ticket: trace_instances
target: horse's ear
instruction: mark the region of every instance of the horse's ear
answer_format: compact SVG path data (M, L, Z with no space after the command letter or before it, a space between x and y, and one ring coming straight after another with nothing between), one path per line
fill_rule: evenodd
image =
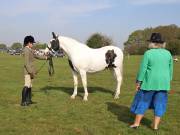
M53 38L56 39L57 38L55 33L53 32L52 31Z

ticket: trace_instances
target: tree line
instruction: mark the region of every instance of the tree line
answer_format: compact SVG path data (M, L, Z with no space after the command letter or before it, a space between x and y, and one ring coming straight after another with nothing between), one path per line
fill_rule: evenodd
M143 30L137 30L133 32L130 34L128 39L124 44L124 52L125 54L136 55L143 55L146 50L148 50L148 43L150 43L146 40L150 39L150 37L153 32L160 32L163 38L166 42L166 49L168 49L171 53L173 55L180 55L180 27L177 27L179 26L172 24L174 25L160 26L153 28L146 28ZM99 48L105 46L112 45L114 44L113 39L101 33L94 33L87 39L86 43L89 47L94 48ZM47 45L46 43L36 43L34 47L36 48L34 49L45 49ZM23 47L21 43L17 42L12 44L11 49L18 49ZM4 44L0 44L0 49L7 49L7 46Z
M17 50L23 48L23 46L20 42L16 42L14 43L9 47L6 46L8 45L1 43L0 45L0 49L5 50L10 49ZM34 48L37 49L45 49L47 45L46 43L35 43Z
M124 52L129 54L132 55L140 55L144 54L144 53L148 48L148 41L146 40L150 39L151 33L156 32L162 33L161 34L166 43L166 49L168 49L171 53L173 55L179 55L180 53L180 27L177 27L179 26L173 24L173 25L164 26L160 26L153 28L146 28L143 30L137 30L133 32L130 34L128 39L124 44Z
M95 33L93 34L87 39L86 43L89 47L94 48L99 48L104 46L111 45L113 44L113 40L109 37L103 34L99 33ZM21 43L17 42L13 43L9 48L9 49L18 50L16 49L20 49L24 46ZM47 45L46 43L35 43L34 48L37 49L45 49ZM7 45L4 44L0 44L0 49L4 49L4 50L8 49Z

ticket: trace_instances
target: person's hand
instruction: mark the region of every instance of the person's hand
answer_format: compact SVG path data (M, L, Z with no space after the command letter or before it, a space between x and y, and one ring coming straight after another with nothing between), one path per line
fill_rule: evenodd
M46 60L48 60L52 57L49 55L48 55L46 56Z
M48 54L45 54L46 61L47 59L48 61L51 57L51 56L48 52Z
M174 94L176 92L174 90L170 90L169 93L170 94Z
M136 84L136 91L139 91L140 89L140 83L138 81Z

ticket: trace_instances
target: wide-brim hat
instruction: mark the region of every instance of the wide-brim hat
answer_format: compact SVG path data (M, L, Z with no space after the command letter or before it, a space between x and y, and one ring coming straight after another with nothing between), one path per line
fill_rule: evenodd
M29 43L36 43L33 36L29 35L31 36L26 36L24 39L24 45L28 44Z
M159 33L152 33L150 39L146 41L149 41L147 42L158 43L164 43L165 42L162 38L161 34Z

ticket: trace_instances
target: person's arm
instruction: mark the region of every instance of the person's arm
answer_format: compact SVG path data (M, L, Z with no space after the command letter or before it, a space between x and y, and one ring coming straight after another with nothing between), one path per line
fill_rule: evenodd
M33 69L31 67L29 60L30 54L29 53L31 52L27 52L29 51L25 49L24 52L24 66L29 74L33 74Z
M171 57L169 66L170 68L170 79L172 82L173 74L173 59L171 55Z
M136 89L140 88L140 86L142 82L144 79L144 77L146 73L148 64L148 55L149 54L145 53L141 62L139 70L137 75L136 82Z

